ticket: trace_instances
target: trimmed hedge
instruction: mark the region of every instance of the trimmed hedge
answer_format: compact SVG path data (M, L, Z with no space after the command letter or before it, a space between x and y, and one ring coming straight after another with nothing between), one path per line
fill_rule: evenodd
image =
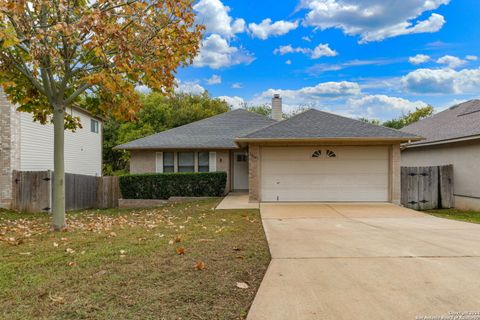
M210 197L223 196L225 189L227 176L225 172L201 172L197 173L166 173L144 174L132 174L119 177L120 186L123 198L128 199L167 199L173 196L184 197Z

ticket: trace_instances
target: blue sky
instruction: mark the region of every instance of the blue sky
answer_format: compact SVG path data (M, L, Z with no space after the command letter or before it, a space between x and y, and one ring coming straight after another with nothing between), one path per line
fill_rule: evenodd
M195 5L198 21L207 27L200 52L192 65L178 71L179 91L198 93L207 90L213 97L221 97L236 108L242 103L255 105L269 103L272 93L282 94L285 111L307 106L355 117L366 117L386 120L429 103L439 110L459 102L480 96L480 3L476 0L311 0L285 1L198 0Z

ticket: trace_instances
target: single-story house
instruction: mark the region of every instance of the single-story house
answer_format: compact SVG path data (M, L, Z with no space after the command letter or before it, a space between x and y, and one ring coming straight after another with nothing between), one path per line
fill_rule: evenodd
M401 159L402 166L432 166L452 164L454 172L454 185L455 207L459 209L465 209L480 210L480 100L471 100L451 107L430 117L412 124L401 130L407 132L425 137L423 141L412 142L402 146Z
M378 126L317 110L311 109L285 120L281 120L281 97L275 94L272 103L272 119L242 109L238 109L127 143L116 148L131 151L130 173L204 171L226 171L228 175L226 190L249 190L250 201L388 201L399 204L400 200L400 143L422 139L416 135Z
M32 114L17 111L17 107L8 101L2 89L0 87L0 208L10 208L12 200L12 174L14 170L21 171L40 171L53 170L53 124L44 125L33 121ZM65 170L69 173L97 176L102 176L102 119L91 114L82 108L70 107L66 111L75 117L79 117L82 128L78 128L75 132L65 131Z

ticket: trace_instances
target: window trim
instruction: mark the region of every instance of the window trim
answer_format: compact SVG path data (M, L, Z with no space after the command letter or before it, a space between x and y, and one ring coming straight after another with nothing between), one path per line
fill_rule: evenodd
M91 133L95 133L98 134L99 132L99 121L95 119L91 118L90 125L90 131Z

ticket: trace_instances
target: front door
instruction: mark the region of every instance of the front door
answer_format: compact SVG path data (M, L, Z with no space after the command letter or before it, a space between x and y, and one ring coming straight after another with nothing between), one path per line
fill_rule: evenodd
M234 159L233 166L233 190L246 190L249 188L248 185L248 154L245 150L241 152L233 152Z

